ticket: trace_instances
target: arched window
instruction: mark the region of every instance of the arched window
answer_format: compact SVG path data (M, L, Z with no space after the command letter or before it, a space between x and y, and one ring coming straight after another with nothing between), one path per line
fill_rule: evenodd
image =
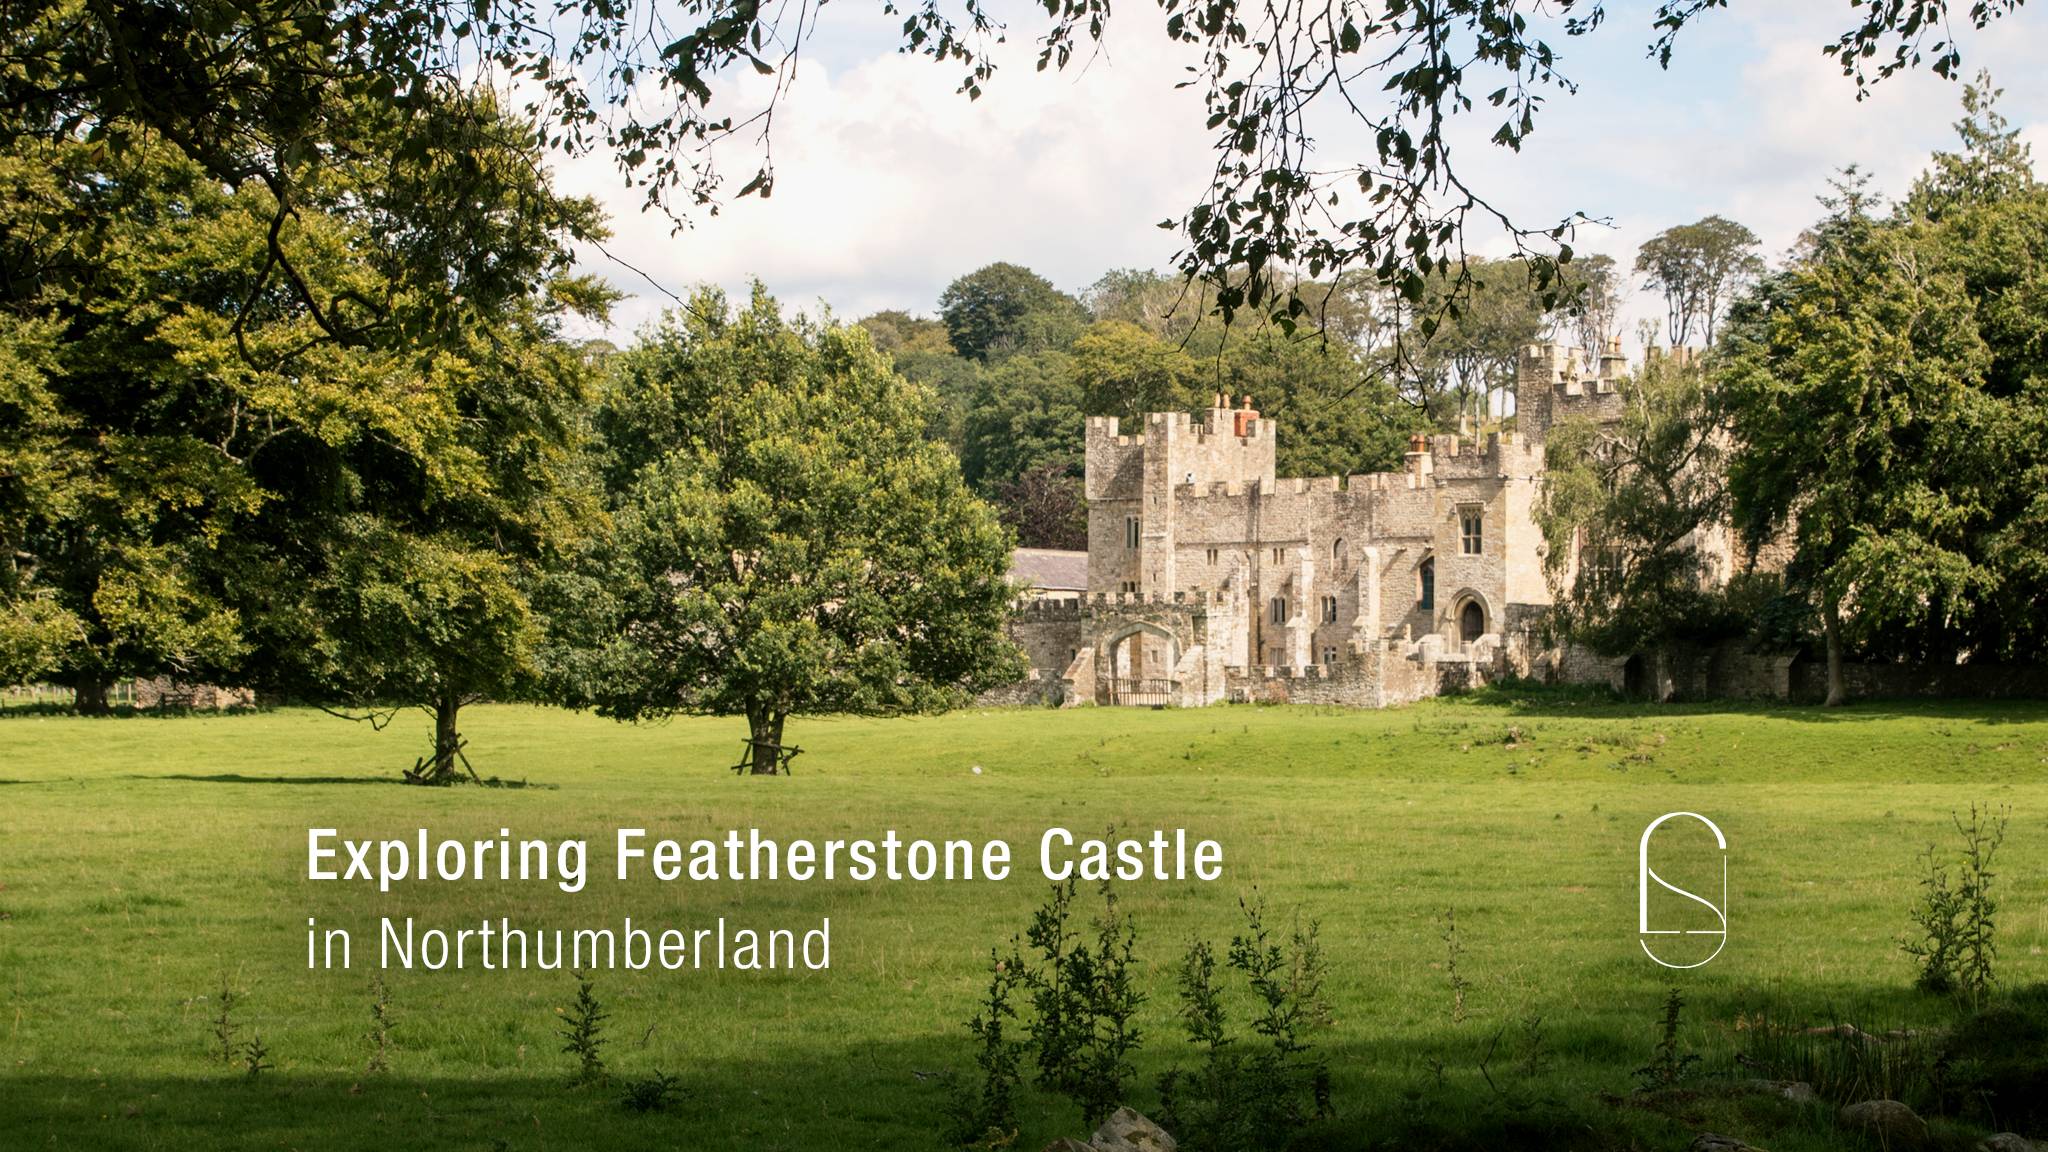
M1418 607L1424 610L1432 610L1434 605L1434 559L1430 558L1423 561L1418 569Z
M1287 600L1283 597L1274 597L1269 603L1269 621L1274 624L1284 624L1287 619Z
M1331 551L1331 560L1336 567L1341 570L1344 566L1346 557L1345 552L1345 542L1341 537L1332 542Z

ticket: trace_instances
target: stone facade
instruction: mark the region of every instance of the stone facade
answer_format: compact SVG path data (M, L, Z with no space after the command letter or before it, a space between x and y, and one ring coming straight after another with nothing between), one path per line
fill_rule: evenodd
M1401 471L1343 477L1277 478L1276 427L1245 398L1235 406L1220 395L1204 414L1153 413L1134 431L1112 418L1089 419L1085 446L1089 532L1084 595L1070 591L1084 558L1054 553L1064 578L1021 591L1010 631L1029 657L1028 677L982 697L985 704L1190 706L1234 702L1387 707L1509 676L1605 685L1627 695L1662 700L1726 698L1815 701L1825 693L1825 666L1790 655L1749 652L1738 643L1606 657L1578 648L1539 648L1533 626L1551 604L1543 538L1535 520L1549 432L1567 418L1616 419L1622 412L1624 362L1616 344L1591 364L1578 350L1543 343L1524 348L1517 371L1515 429L1474 439L1455 435L1416 436ZM1844 672L1852 696L2048 696L2048 671L1975 666L1851 665ZM1724 523L1700 530L1692 539L1704 582L1719 585L1741 570L1781 571L1792 549L1789 532L1752 556Z
M1402 471L1341 477L1279 478L1274 465L1278 428L1250 405L1220 396L1205 414L1153 413L1134 431L1112 418L1090 418L1086 432L1087 596L1076 605L1022 605L1012 630L1029 655L1035 689L1001 693L1060 703L1206 704L1227 700L1287 699L1370 706L1398 703L1509 671L1531 672L1526 632L1551 601L1536 513L1548 430L1570 416L1610 419L1620 410L1621 354L1612 348L1590 366L1578 350L1543 343L1523 349L1516 387L1516 430L1471 438L1448 434L1413 438Z

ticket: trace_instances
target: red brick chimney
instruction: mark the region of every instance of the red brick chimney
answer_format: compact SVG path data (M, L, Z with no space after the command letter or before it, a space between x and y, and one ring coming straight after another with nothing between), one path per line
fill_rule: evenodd
M1234 413L1234 435L1241 438L1250 435L1252 424L1259 419L1259 412L1252 407L1252 397L1247 393L1241 397L1241 408Z

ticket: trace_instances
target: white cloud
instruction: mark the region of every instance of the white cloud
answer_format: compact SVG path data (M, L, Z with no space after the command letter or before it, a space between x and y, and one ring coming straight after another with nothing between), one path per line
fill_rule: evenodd
M557 164L562 189L599 197L610 209L615 236L606 246L675 292L706 281L736 290L757 276L788 303L809 307L820 297L849 317L887 306L929 312L950 279L996 259L1026 263L1069 290L1083 288L1111 266L1162 266L1174 251L1173 235L1153 226L1184 209L1206 176L1209 157L1197 96L1172 90L1178 71L1156 44L1118 42L1113 55L1067 75L1033 73L1026 46L1007 46L1002 68L977 102L955 93L959 69L890 52L834 73L815 61L805 63L775 116L775 195L734 201L674 236L668 219L638 211L639 193L624 191L608 156L586 156ZM654 294L640 278L591 252L586 265L627 292ZM639 302L621 310L618 327L629 327L655 310ZM748 76L736 103L760 102L763 82ZM737 150L723 170L751 173L751 160Z
M820 40L775 117L775 196L737 201L675 236L662 216L645 214L604 155L565 161L558 168L564 190L598 195L611 210L616 236L609 247L675 292L704 281L736 290L758 275L787 303L811 308L821 298L846 317L889 306L929 312L949 280L995 259L1026 263L1067 289L1080 289L1112 266L1166 266L1177 240L1155 224L1186 209L1207 178L1212 156L1196 89L1175 90L1186 62L1143 13L1113 21L1109 55L1083 69L1035 74L1029 37L1000 49L1001 70L976 103L954 92L960 69L890 52L894 25L872 12L828 12ZM1922 70L1888 79L1864 101L1819 48L1846 17L1839 8L1761 3L1707 16L1683 41L1668 73L1643 58L1648 28L1617 16L1594 38L1563 43L1582 92L1552 97L1521 154L1485 145L1483 131L1460 152L1465 171L1522 222L1549 223L1576 209L1613 219L1613 229L1583 229L1577 246L1628 260L1641 241L1667 226L1717 212L1751 225L1774 256L1817 214L1813 198L1842 164L1860 163L1885 195L1901 194L1935 149L1950 144L1960 88ZM2048 152L2048 80L2033 65L2048 54L2048 14L2027 9L1964 41L1967 71L1987 64L2007 88L2004 113ZM586 266L635 296L618 310L613 331L626 334L667 301L632 273L592 253ZM1336 123L1321 142L1328 164L1367 143ZM760 99L762 79L738 79L740 104ZM1639 294L1634 311L1653 315L1658 305ZM743 156L732 156L727 173L751 172Z

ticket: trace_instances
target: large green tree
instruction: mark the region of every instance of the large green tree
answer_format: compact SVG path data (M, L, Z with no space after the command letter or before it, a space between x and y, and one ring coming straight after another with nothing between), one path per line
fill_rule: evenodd
M1276 469L1282 476L1330 476L1398 470L1411 434L1428 428L1423 410L1405 401L1380 372L1349 345L1289 334L1269 325L1246 334L1228 345L1216 362L1226 394L1251 397L1259 410L1277 424Z
M927 434L958 452L963 451L967 417L980 383L981 365L962 356L953 348L942 321L908 314L896 309L868 315L857 323L868 331L876 348L889 356L898 374L932 389L937 401Z
M1561 636L1614 656L1654 650L1672 642L1706 637L1725 624L1724 600L1702 569L1701 532L1726 531L1728 501L1725 471L1728 440L1720 398L1699 360L1664 356L1649 359L1636 374L1619 384L1623 407L1615 420L1569 419L1552 426L1546 444L1546 473L1536 517L1545 539L1545 568L1555 597L1552 620Z
M1119 417L1125 430L1140 431L1147 412L1187 412L1204 405L1200 386L1201 366L1180 349L1130 322L1112 320L1095 323L1071 345L1069 369L1087 415Z
M616 501L616 539L601 561L611 595L585 605L605 618L587 632L602 641L561 653L560 679L571 699L625 721L685 712L746 717L749 733L742 768L774 773L795 753L783 740L790 715L908 713L941 710L1022 672L1007 634L1009 540L993 511L966 488L952 454L923 435L931 395L893 372L862 329L790 320L758 285L749 301L735 308L717 291L700 293L620 356L608 403L636 412L663 406L676 413Z
M2038 259L2042 241L2025 232L2026 204L1986 202L1954 212L1963 223L1938 223L1908 214L1876 219L1853 176L1829 201L1830 213L1809 235L1793 267L1765 281L1734 313L1725 341L1731 424L1740 446L1730 469L1737 519L1754 545L1789 531L1798 549L1787 576L1811 597L1823 623L1830 704L1846 699L1842 665L1850 647L1882 651L1888 636L1932 632L1949 636L1946 661L1958 659L1955 629L2001 591L2002 574L1986 545L2038 504L2038 493L2013 491L2009 476L2039 457L2026 429L2040 427L2039 398L1996 382L2002 367L1987 325L2007 304L1958 262L1957 245L1997 218L2014 221L1994 240L1999 262ZM2038 343L1997 340L2011 357L2003 370L2038 382L2042 363ZM1975 270L2040 300L2038 278L1993 268L1979 248Z
M463 701L524 690L526 608L517 587L580 517L563 505L581 387L580 355L557 337L564 314L601 314L608 293L571 273L570 240L602 237L594 206L554 195L541 172L536 134L481 93L440 86L412 94L406 108L365 98L323 104L307 129L322 134L295 162L288 199L260 172L226 185L186 146L137 119L95 124L39 118L26 107L0 121L0 209L9 219L0 312L19 355L0 431L0 533L11 545L0 594L9 652L38 654L15 670L73 679L83 709L101 706L107 681L132 674L220 678L343 708L428 707L439 733L424 776L446 778L460 754L454 716Z
M204 362L223 350L194 326L235 306L237 284L222 268L239 214L233 195L213 185L175 150L149 140L121 150L93 147L73 135L25 133L17 121L1 160L0 330L8 363L0 409L0 627L11 678L49 677L73 684L80 712L105 712L109 683L133 676L206 674L232 665L245 648L241 619L207 571L261 495L235 455L252 441L226 446L207 437L203 422L232 403Z
M940 314L951 344L961 356L984 362L1016 354L1062 348L1073 341L1086 319L1080 303L1028 268L1008 263L993 263L956 279L948 285L940 297Z
M1835 702L1845 695L1838 670L1848 657L1942 663L2040 659L2040 603L2048 598L2048 391L2048 272L2048 199L2024 145L1998 114L1989 77L1965 89L1960 151L1939 153L1902 202L1881 215L1852 173L1783 276L1769 278L1743 306L1725 341L1740 449L1731 472L1738 521L1757 542L1785 532L1797 548L1787 578L1821 616Z
M1666 303L1666 335L1673 346L1685 346L1696 333L1711 348L1728 303L1764 270L1763 261L1756 251L1760 241L1748 227L1715 214L1694 223L1671 227L1646 241L1640 248L1633 268L1646 277L1646 286L1661 293Z

